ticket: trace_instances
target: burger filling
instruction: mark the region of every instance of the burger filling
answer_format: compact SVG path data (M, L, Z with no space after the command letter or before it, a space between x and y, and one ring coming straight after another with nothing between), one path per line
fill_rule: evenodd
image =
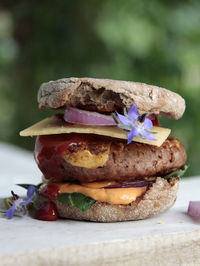
M45 178L45 183L40 186L39 191L40 195L51 200L57 200L68 204L75 207L84 212L96 201L114 205L117 204L125 205L130 204L138 198L143 196L148 189L156 181L157 177L169 178L172 176L179 176L184 173L184 167L186 160L186 153L184 147L177 139L169 137L170 129L165 129L159 126L158 120L156 116L152 114L146 114L140 115L135 104L128 111L124 110L124 115L117 113L117 112L109 116L106 115L79 110L75 108L66 108L64 115L59 115L44 120L25 130L20 133L23 136L37 136L35 147L35 158L38 165Z
M120 204L124 205L132 203L136 198L141 197L146 191L155 181L158 176L164 176L178 170L184 166L186 159L186 155L185 150L181 143L175 138L168 138L161 147L158 147L146 144L133 142L129 145L123 140L89 134L62 134L58 135L50 135L38 136L36 140L35 153L35 157L39 167L45 177L45 183L40 187L39 194L51 200L57 200L78 208L82 211L86 211L95 201L104 202L111 204Z

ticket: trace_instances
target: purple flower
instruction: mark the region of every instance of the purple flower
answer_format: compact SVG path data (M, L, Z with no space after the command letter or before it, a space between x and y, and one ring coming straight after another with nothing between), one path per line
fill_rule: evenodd
M140 117L138 109L136 105L137 104L133 104L129 110L127 115L126 110L124 110L124 115L117 113L117 116L119 120L121 123L117 123L118 127L122 128L122 129L130 131L127 135L128 143L128 145L132 141L134 137L141 137L141 138L149 140L154 141L156 140L153 134L155 134L149 130L153 127L152 121L145 116L148 114L141 115Z
M8 200L8 203L11 207L5 212L5 216L9 219L12 219L14 215L15 214L19 216L25 215L27 212L27 205L32 202L32 198L34 194L35 190L35 188L33 185L29 186L27 193L27 199L24 200L21 198L16 194L12 191L11 190L12 198Z

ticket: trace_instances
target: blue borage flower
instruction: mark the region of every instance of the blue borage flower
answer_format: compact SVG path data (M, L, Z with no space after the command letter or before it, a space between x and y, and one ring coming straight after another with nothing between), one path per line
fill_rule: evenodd
M16 194L12 191L11 190L12 197L8 199L7 198L7 202L10 207L7 211L6 209L5 215L8 219L12 219L15 214L19 216L21 216L26 215L27 211L27 208L28 204L32 202L32 198L35 192L35 187L32 185L30 185L27 191L27 198L24 200L21 198Z
M116 122L118 127L125 130L130 131L127 135L128 144L131 143L134 137L140 137L151 141L155 141L154 135L155 133L150 131L150 130L153 126L152 122L151 120L147 118L148 113L146 113L140 116L136 104L133 104L127 114L126 108L124 108L124 115L122 115L117 112L112 114L115 121Z

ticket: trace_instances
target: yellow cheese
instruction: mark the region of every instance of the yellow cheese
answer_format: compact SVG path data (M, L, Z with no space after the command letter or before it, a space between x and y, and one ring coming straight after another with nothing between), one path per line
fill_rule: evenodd
M119 188L109 189L101 188L109 185L118 184L115 182L102 182L86 183L82 183L81 185L69 183L65 182L66 183L58 183L59 191L60 194L65 193L72 193L77 192L83 194L92 198L97 201L104 202L106 202L110 204L129 204L134 201L136 200L136 198L140 196L146 192L147 187L127 188Z
M107 136L122 139L127 139L126 134L127 136L127 131L125 131L121 129L116 126L96 126L76 125L68 124L61 121L57 121L51 118L47 118L20 132L20 136L26 136L49 135L54 134L71 133L75 133L94 134ZM169 135L171 131L170 129L159 127L154 127L150 130L157 133L154 136L156 140L157 141L151 141L143 139L139 137L134 137L133 141L144 143L157 146L161 146L164 141L166 140Z
M98 154L93 154L88 150L80 150L76 152L70 153L70 152L65 154L64 157L65 161L66 161L72 165L80 167L83 167L91 169L95 169L99 167L103 167L103 166L106 162L108 159L110 148L110 142L107 146L107 150Z

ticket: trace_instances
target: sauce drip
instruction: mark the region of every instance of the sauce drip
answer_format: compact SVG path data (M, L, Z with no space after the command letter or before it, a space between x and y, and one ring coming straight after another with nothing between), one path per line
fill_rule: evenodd
M58 218L58 212L56 206L53 202L46 202L41 208L36 211L35 216L34 218L39 220L50 221L56 221Z
M43 174L46 179L50 179L55 181L59 181L63 180L65 176L64 175L63 166L64 158L63 158L65 151L74 145L76 146L80 145L81 141L81 135L77 134L60 134L56 135L42 135L37 137L35 147L35 157L39 168Z
M39 194L51 200L57 199L57 198L59 194L59 188L56 184L50 183L48 184L44 184L40 187Z

